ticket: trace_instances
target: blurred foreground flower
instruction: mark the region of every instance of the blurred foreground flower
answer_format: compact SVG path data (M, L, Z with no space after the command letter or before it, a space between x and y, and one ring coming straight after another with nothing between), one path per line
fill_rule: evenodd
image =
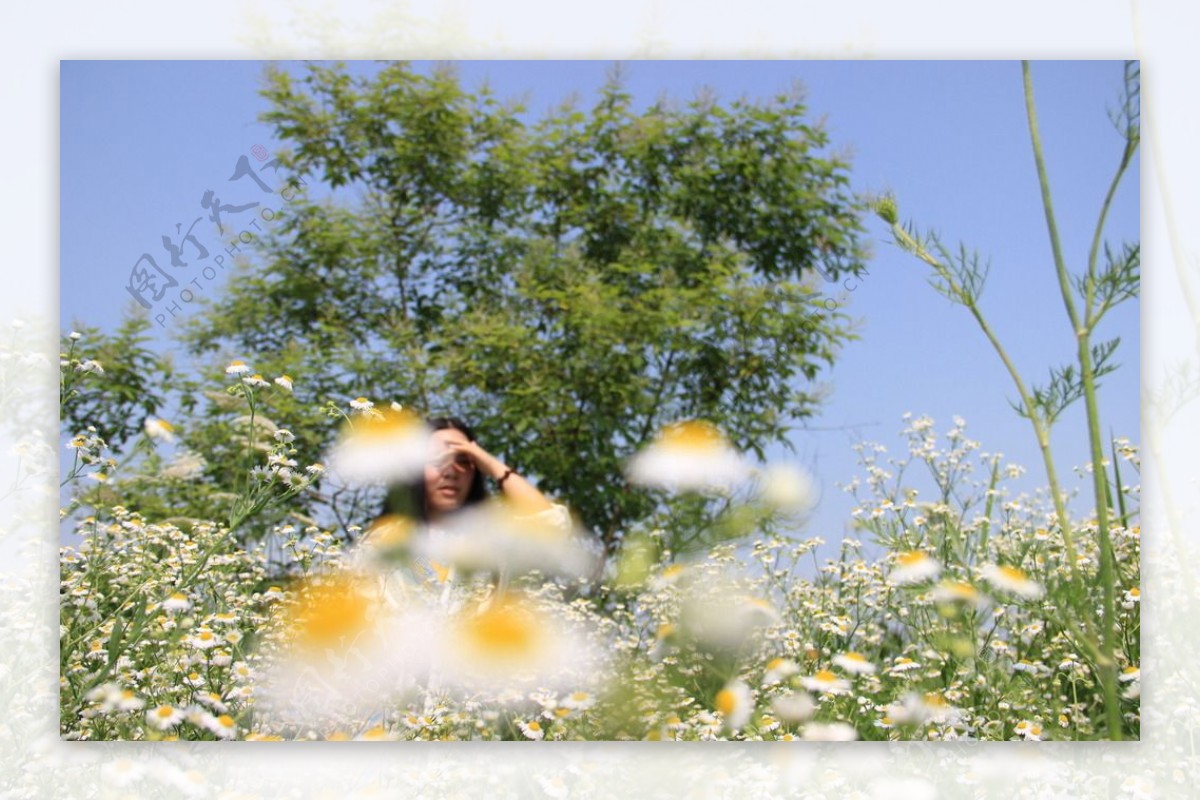
M736 731L744 726L749 720L750 716L754 709L754 701L751 689L743 682L738 680L729 683L716 694L714 705L717 711L721 713L726 725L732 730Z
M423 473L428 451L429 432L426 425L411 411L386 409L359 415L344 427L328 461L333 472L347 481L360 484L381 484L402 483L416 479Z
M888 579L893 583L900 585L919 583L935 578L940 574L941 566L938 562L923 551L914 550L899 554L896 558L896 565L888 575Z
M559 506L531 515L522 515L512 507L501 503L491 502L457 513L449 523L434 530L427 530L417 537L413 547L416 554L438 564L454 567L462 572L495 571L516 576L536 569L548 575L580 577L590 574L601 555L587 547L584 533L576 530L567 510Z
M799 516L807 514L816 506L817 495L813 479L809 473L797 466L788 464L770 465L763 471L759 488L759 499L777 513L787 516Z
M485 691L499 700L510 693L540 689L579 691L595 682L603 663L603 654L577 625L570 622L561 605L535 599L521 593L506 593L477 608L465 610L452 616L444 627L437 656L438 675L450 684L468 692Z
M651 445L634 456L628 463L627 473L631 482L645 486L674 490L709 490L726 491L747 477L749 470L740 454L732 448L720 430L706 421L696 420L672 424L663 429Z
M164 441L169 443L175 441L174 427L167 421L160 418L152 417L148 417L144 424L145 433L152 439Z
M1036 582L1028 578L1024 571L1011 566L987 565L981 571L982 575L993 587L1030 599L1040 598L1044 592L1044 588Z

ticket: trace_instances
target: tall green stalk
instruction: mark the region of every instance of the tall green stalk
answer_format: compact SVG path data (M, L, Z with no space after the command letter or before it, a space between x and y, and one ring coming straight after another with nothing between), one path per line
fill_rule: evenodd
M1102 317L1115 305L1138 294L1140 278L1140 246L1128 246L1116 255L1105 247L1106 265L1099 265L1105 225L1114 197L1140 145L1140 73L1136 62L1126 63L1123 103L1112 118L1125 142L1119 163L1104 198L1091 241L1085 275L1076 278L1068 271L1063 253L1037 119L1029 63L1022 63L1026 112L1056 277L1075 339L1078 374L1073 366L1051 372L1051 382L1043 389L1028 387L977 304L988 272L962 247L956 254L949 251L935 234L920 235L913 227L900 225L894 198L887 197L875 202L876 213L890 225L896 244L932 267L936 275L935 288L954 302L967 307L1007 370L1020 396L1019 411L1031 421L1042 457L1069 567L1081 644L1095 661L1103 693L1108 738L1122 740L1122 722L1117 684L1115 592L1115 565L1109 518L1109 499L1096 388L1098 378L1115 368L1106 363L1117 342L1093 344L1092 335ZM1050 444L1050 430L1063 409L1081 397L1085 405L1094 492L1101 591L1101 620L1097 623L1086 599L1073 535ZM1082 313L1076 300L1082 299Z
M1121 740L1121 720L1117 691L1117 678L1115 654L1115 598L1113 554L1108 518L1108 500L1100 418L1096 394L1096 372L1092 357L1091 333L1105 309L1095 307L1098 274L1097 263L1104 226L1113 197L1139 145L1140 135L1131 116L1125 132L1126 143L1117 169L1104 199L1093 236L1084 283L1084 318L1080 320L1061 247L1037 120L1029 62L1022 62L1025 100L1031 140L1057 276L1067 312L1076 335L1080 376L1087 419L1100 560L1100 579L1102 592L1101 657L1098 661L1110 739Z

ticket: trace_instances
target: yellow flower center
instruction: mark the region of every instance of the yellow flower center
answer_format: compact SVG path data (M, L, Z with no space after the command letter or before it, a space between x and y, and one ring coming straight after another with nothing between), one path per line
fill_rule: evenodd
M736 707L737 703L737 698L734 692L729 689L723 689L717 693L715 700L716 709L725 716L732 714Z
M541 725L536 721L532 721L528 723L527 728L535 732L541 731Z
M352 638L366 628L370 618L371 602L352 578L338 577L331 581L315 584L308 584L301 588L293 619L297 641L300 645L321 651L346 639Z
M485 611L466 620L463 627L463 633L468 647L482 659L512 659L529 656L541 641L539 622L533 612L517 603L501 601Z
M159 707L156 711L156 713L160 718L165 719L171 717L174 713L173 707L164 705Z
M897 559L898 564L902 566L912 566L926 561L930 558L923 552L914 550L901 554Z
M700 420L695 420L673 424L664 429L660 436L661 444L672 449L679 449L691 451L707 451L715 449L724 444L724 438L719 429L706 421Z
M833 682L837 680L837 675L828 670L821 670L816 673L814 677L817 681L824 682Z
M366 540L370 545L385 548L392 548L400 546L408 542L415 526L411 519L400 515L388 515L378 519L369 528L366 535Z
M1021 570L1017 568L1009 566L1002 566L998 568L998 572L1006 579L1016 582L1023 582L1027 580L1026 574Z

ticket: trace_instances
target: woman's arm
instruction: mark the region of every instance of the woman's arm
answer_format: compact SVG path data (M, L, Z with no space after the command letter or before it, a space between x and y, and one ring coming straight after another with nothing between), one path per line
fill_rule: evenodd
M485 450L475 441L464 444L453 444L450 449L456 453L460 452L470 457L480 472L496 481L504 497L522 514L533 514L551 509L554 505L533 485L523 477Z

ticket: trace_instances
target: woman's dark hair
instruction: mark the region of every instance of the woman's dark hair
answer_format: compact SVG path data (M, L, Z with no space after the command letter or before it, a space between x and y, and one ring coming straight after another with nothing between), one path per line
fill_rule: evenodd
M423 522L428 520L428 510L426 504L426 488L423 474L414 481L404 484L392 485L389 489L380 515L401 515L411 517ZM431 431L454 429L464 434L473 443L476 438L470 426L457 417L445 416L428 419L427 425ZM464 502L464 507L482 502L489 496L482 472L477 469Z

